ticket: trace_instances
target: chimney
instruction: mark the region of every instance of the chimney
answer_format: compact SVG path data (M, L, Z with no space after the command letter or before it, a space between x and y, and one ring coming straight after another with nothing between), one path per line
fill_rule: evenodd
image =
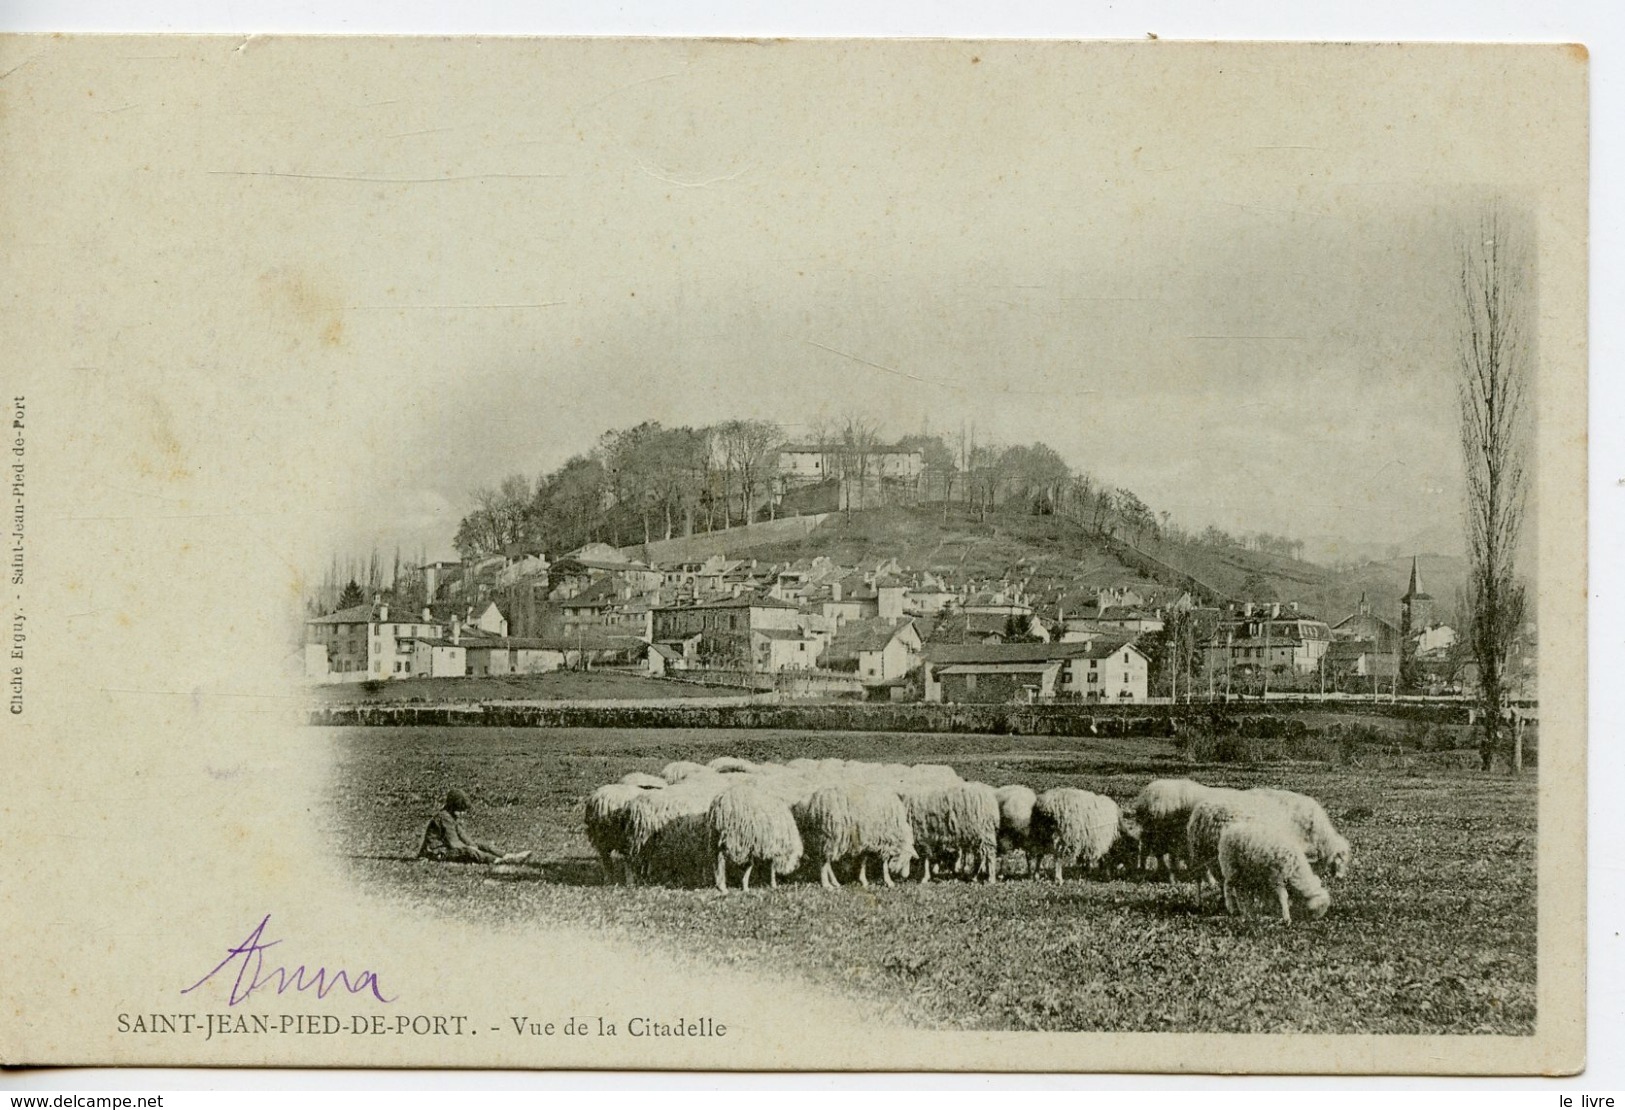
M427 622L432 620L431 611L429 606L425 605L422 610L422 620Z
M378 621L385 622L389 620L389 607L387 603L380 602L378 606Z
M1270 616L1273 620L1279 618L1281 605L1278 601L1270 604Z
M451 640L454 645L460 644L461 618L454 612L451 619Z
M1243 616L1250 617L1253 615L1254 604L1250 601L1243 602Z

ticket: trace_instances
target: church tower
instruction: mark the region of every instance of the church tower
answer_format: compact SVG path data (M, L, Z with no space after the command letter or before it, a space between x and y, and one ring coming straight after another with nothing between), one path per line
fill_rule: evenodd
M1427 628L1431 617L1432 596L1424 591L1420 579L1418 560L1413 556L1408 588L1401 600L1401 632L1404 639L1409 640L1411 636Z

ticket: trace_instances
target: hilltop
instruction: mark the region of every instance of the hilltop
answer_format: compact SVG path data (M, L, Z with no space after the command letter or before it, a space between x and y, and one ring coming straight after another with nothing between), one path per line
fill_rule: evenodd
M1239 546L1213 546L1148 539L1135 547L1101 536L1066 516L1008 512L991 513L984 522L955 505L947 514L938 506L896 506L824 515L813 527L780 542L756 544L734 553L772 564L824 556L841 565L869 564L892 557L905 567L970 580L1026 582L1026 589L1046 606L1063 597L1129 581L1149 579L1175 584L1186 574L1225 598L1295 602L1333 624L1354 611L1363 592L1376 612L1396 621L1409 570L1409 557L1376 561L1343 570ZM1466 572L1465 559L1422 553L1419 561L1425 587L1435 598L1435 611L1447 619Z

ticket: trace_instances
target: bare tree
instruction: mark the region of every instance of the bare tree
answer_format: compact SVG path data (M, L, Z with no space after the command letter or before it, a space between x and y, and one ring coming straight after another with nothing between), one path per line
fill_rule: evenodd
M1478 669L1483 725L1480 753L1484 770L1489 770L1500 747L1508 661L1524 616L1526 597L1515 571L1515 558L1524 517L1527 480L1527 405L1532 351L1528 324L1532 295L1528 235L1522 223L1498 208L1485 214L1464 238L1459 250L1460 316L1457 346L1457 377L1461 443L1466 474L1466 510L1469 547L1468 640ZM1521 752L1508 761L1518 770Z
M849 511L852 507L852 482L856 481L861 508L865 499L865 488L880 440L878 425L860 413L851 413L844 418L839 446L842 477L840 486L842 507Z

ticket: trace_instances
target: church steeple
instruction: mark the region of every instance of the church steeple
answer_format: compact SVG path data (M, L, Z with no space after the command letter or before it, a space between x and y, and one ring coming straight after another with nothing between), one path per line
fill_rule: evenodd
M1413 556L1407 592L1402 597L1401 629L1402 635L1408 637L1415 631L1420 631L1426 627L1430 612L1432 596L1424 591L1420 578L1418 557Z

